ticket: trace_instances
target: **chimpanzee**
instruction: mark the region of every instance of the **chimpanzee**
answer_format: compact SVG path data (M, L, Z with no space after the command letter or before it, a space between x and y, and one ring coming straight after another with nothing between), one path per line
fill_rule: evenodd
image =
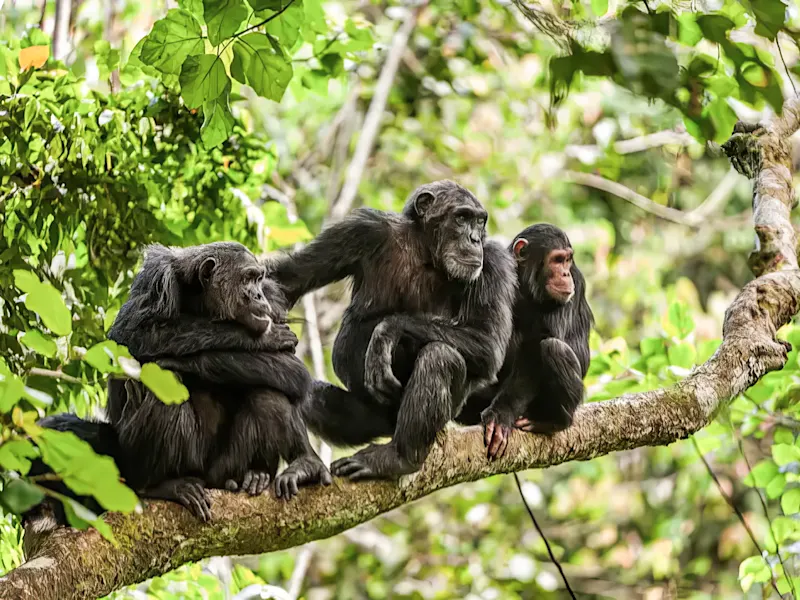
M558 227L545 223L529 226L515 238L509 249L517 262L519 286L514 311L514 332L497 383L472 395L456 420L464 424L483 422L487 454L490 459L502 456L505 451L511 427L515 426L523 431L550 434L570 426L576 409L583 400L584 391L583 380L588 370L590 359L589 334L594 322L593 315L585 296L585 279L573 259L573 250L567 235Z
M390 444L370 446L333 464L332 473L353 479L392 478L419 470L439 432L458 412L469 391L496 378L511 334L513 301L516 287L513 259L501 246L485 240L486 211L472 193L452 181L440 181L420 186L408 199L401 215L364 208L357 209L340 222L326 228L306 247L273 262L274 276L283 287L291 304L308 291L347 277L352 277L352 298L333 346L333 368L348 390L317 381L311 401L303 411L309 428L326 440L339 445L361 445L383 436L393 436Z
M287 301L252 253L240 244L223 242L181 249L149 246L142 269L135 279L128 297L108 335L126 346L139 361L156 361L160 366L181 372L191 398L180 406L166 406L137 380L110 379L108 407L111 423L85 420L66 413L41 419L40 426L72 432L90 444L96 452L113 457L126 481L141 497L171 500L182 504L203 520L210 519L210 504L204 488L225 486L229 490L241 489L253 495L262 493L275 475L281 455L290 465L275 481L277 496L288 498L296 494L300 485L318 482L329 485L331 476L308 442L300 406L307 398L312 378L301 361L292 353L298 340L284 322ZM77 497L59 481L42 483L59 492L75 498L97 513L102 508L90 497ZM31 468L32 475L48 472L49 468L38 459ZM54 508L56 524L66 524L62 508ZM37 507L28 513L29 521L43 510Z
M158 482L185 477L199 477L206 486L260 493L272 479L279 497L294 497L300 485L331 482L329 472L310 445L301 410L310 390L311 378L303 363L292 352L297 340L285 324L286 301L255 256L240 243L222 242L180 249L151 246L146 253L144 263L131 288L130 296L109 332L109 338L126 346L138 361L152 360L164 367L180 372L191 399L174 407L161 402L138 381L110 381L108 411L124 453L137 459L126 474L139 487L149 488ZM288 467L276 478L280 457L287 461Z

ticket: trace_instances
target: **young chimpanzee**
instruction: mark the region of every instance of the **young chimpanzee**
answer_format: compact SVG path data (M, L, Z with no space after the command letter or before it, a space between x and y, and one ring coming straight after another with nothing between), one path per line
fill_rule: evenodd
M329 473L309 443L302 415L302 404L307 401L312 378L293 350L298 340L283 322L286 314L286 299L253 254L239 243L217 243L181 249L150 246L126 301L109 333L110 338L126 346L138 361L154 361L163 367L179 371L191 397L181 405L165 405L137 380L110 379L108 405L110 424L82 421L71 415L56 415L43 425L71 431L93 444L95 449L112 455L129 485L144 496L179 501L205 521L211 516L205 487L223 487L259 495L273 479L277 495L288 498L296 494L300 485L331 482ZM281 456L289 466L275 478Z
M409 198L401 215L363 208L352 212L341 222L324 229L317 238L302 249L274 262L274 274L292 304L306 292L347 277L352 277L352 297L333 347L333 369L349 390L318 382L304 415L310 429L333 444L359 445L383 436L393 436L389 445L372 445L333 464L332 473L353 479L392 478L419 470L439 431L458 413L469 391L493 381L500 367L511 334L513 301L516 285L513 260L500 246L485 239L486 211L472 193L449 180L422 185Z
M483 420L485 441L489 458L501 457L505 451L511 426L525 431L548 434L570 427L575 411L583 400L584 391L583 380L588 370L590 360L589 335L594 319L585 295L585 280L573 259L573 251L568 238L562 230L550 224L537 224L524 229L515 239L509 249L517 261L519 286L514 311L514 333L497 383L472 395L456 421L472 425Z

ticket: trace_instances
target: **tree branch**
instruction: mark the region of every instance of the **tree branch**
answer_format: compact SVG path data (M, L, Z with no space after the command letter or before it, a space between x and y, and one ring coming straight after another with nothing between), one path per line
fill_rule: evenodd
M120 545L116 549L94 530L80 532L64 527L38 536L31 531L33 552L27 563L0 579L0 598L51 600L102 597L113 590L161 574L185 563L217 555L246 555L281 550L337 534L399 506L443 488L497 474L550 466L644 446L666 445L685 438L707 425L727 402L757 382L765 373L784 367L787 347L775 339L776 331L799 311L800 277L795 256L796 238L788 216L793 203L787 136L800 126L800 101L787 101L781 119L757 129L739 129L724 147L737 169L754 177L754 223L760 239L752 254L753 268L766 273L745 286L725 313L722 344L714 355L682 381L669 388L622 396L616 399L581 406L571 427L550 437L513 431L505 457L492 463L486 459L480 428L449 429L440 435L421 471L395 482L352 483L338 478L333 486L304 489L296 500L285 502L270 496L253 497L212 490L212 520L204 525L179 506L162 502L148 503L141 514L111 514L106 516Z

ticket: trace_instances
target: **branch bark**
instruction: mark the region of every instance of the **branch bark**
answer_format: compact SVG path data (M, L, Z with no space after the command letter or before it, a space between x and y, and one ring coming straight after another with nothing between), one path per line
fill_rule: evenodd
M762 275L744 287L725 313L722 345L706 363L694 369L688 377L672 387L584 405L578 410L573 426L551 437L513 432L504 459L493 462L486 461L480 428L451 428L440 435L422 470L397 482L352 483L337 479L332 487L304 489L296 500L287 503L271 496L253 497L213 491L213 518L207 525L195 520L181 506L160 502L148 503L140 514L106 516L120 545L116 549L95 531L79 532L65 527L42 535L31 544L36 547L27 563L0 579L0 598L47 600L100 597L120 587L159 575L184 563L218 555L246 555L280 550L337 534L395 508L443 488L497 474L591 459L611 452L646 446L665 445L686 438L708 424L726 403L757 382L765 373L784 367L787 347L776 339L776 334L800 309L800 272L797 267L796 237L788 216L794 204L787 137L800 126L800 101L787 101L781 118L757 128L740 126L724 148L737 170L754 177L754 221L759 240L752 256L753 269Z

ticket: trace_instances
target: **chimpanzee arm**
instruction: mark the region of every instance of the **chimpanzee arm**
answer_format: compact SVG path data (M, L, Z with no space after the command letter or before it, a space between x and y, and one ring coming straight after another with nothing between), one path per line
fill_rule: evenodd
M372 209L362 208L353 211L340 222L325 228L316 238L303 248L290 254L274 259L274 264L270 265L271 275L279 282L285 293L290 307L301 297L308 292L322 287L328 284L356 274L363 259L372 255L386 243L389 237L391 225L386 214Z
M273 323L266 333L256 336L245 327L237 323L229 322L215 322L206 318L181 315L176 320L163 321L149 320L137 323L135 327L124 327L124 321L118 319L107 336L114 341L127 347L132 356L141 361L150 361L162 357L185 356L206 351L231 351L270 352L293 351L297 344L297 338L286 324Z
M485 246L483 272L480 280L465 292L460 316L452 321L437 317L398 314L387 317L374 331L365 359L365 373L382 373L379 378L395 379L391 372L391 360L387 360L401 336L410 336L421 345L433 342L441 342L454 348L464 359L467 369L467 377L471 382L494 379L501 367L512 334L513 308L517 282L513 260L499 245L489 242Z
M156 361L159 366L182 373L193 375L208 383L260 387L267 387L282 393L294 404L304 400L309 392L312 382L310 375L302 361L296 355L286 352L275 353L223 352L210 351L191 356L162 358Z

